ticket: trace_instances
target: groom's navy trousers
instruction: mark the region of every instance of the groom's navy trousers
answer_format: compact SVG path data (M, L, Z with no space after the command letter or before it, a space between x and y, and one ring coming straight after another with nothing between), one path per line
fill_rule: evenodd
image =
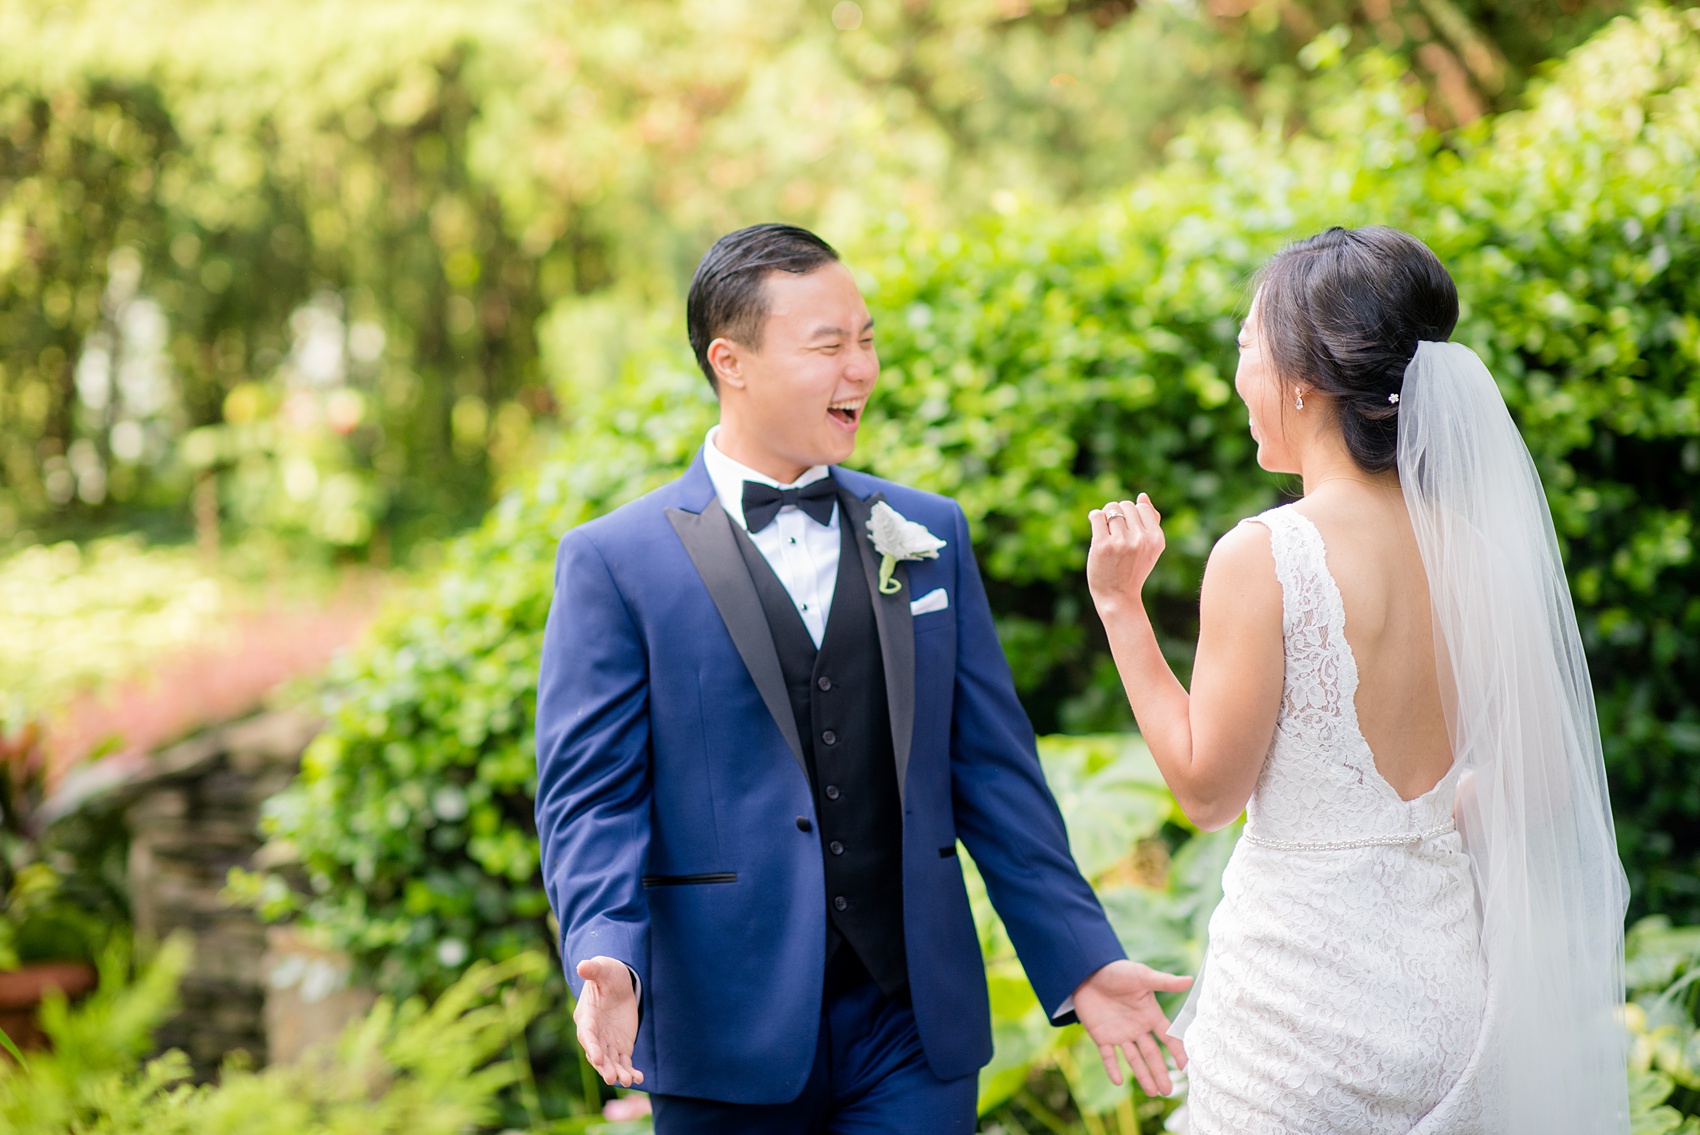
M888 997L862 969L851 951L841 950L830 961L813 1064L806 1085L795 1099L780 1104L750 1105L657 1094L653 1098L657 1135L970 1135L976 1127L977 1076L969 1075L941 1082L925 1061L912 1007L906 996Z
M735 1113L752 1121L765 1107L870 1088L869 1107L896 1091L919 1108L927 1084L969 1088L992 1052L986 981L957 851L958 839L973 856L1043 1006L1054 1011L1090 973L1125 954L1070 855L1062 819L1041 775L1030 725L1017 700L958 507L951 500L835 468L847 519L859 533L879 499L948 542L937 558L899 565L894 595L875 589L879 558L865 539L856 543L874 602L901 815L901 901L907 984L897 997L828 970L828 916L820 820L772 634L742 552L699 456L681 479L565 535L560 544L537 697L537 818L547 892L561 927L561 951L575 995L577 962L602 954L630 965L642 988L642 1017L633 1057L671 1130L689 1130L680 1097L758 1107ZM939 590L945 600L913 614L910 603ZM868 1130L931 1130L926 1124Z

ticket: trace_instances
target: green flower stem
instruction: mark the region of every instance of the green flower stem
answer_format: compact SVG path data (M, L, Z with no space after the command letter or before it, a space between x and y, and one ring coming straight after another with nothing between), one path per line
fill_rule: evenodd
M894 594L901 590L902 582L894 579L893 575L897 562L897 556L890 554L885 554L882 558L879 578L878 589L881 594Z

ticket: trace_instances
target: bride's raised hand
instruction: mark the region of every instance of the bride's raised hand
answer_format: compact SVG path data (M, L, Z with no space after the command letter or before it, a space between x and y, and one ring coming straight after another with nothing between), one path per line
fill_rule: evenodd
M1139 604L1141 589L1165 547L1160 515L1144 492L1134 501L1112 502L1088 514L1093 533L1086 566L1089 589L1100 612Z

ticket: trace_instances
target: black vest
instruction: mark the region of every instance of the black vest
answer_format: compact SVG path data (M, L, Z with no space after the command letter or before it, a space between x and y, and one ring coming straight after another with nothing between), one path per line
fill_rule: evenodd
M894 995L907 985L902 902L902 838L901 811L880 642L869 587L841 495L837 515L842 539L838 570L824 638L818 651L793 601L742 526L732 525L773 634L816 805L825 872L829 960L846 942L885 994Z

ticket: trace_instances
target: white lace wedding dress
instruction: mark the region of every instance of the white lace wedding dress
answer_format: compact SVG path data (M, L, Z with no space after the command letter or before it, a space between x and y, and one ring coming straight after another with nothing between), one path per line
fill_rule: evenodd
M1289 505L1256 518L1269 529L1283 597L1285 682L1275 736L1249 805L1247 826L1223 876L1224 898L1210 921L1207 956L1183 1035L1190 1060L1188 1114L1190 1135L1258 1135L1269 1131L1315 1135L1462 1135L1485 1130L1481 1112L1486 976L1472 866L1452 825L1457 766L1430 791L1406 802L1379 773L1359 726L1354 700L1359 674L1345 635L1343 605L1317 528Z

